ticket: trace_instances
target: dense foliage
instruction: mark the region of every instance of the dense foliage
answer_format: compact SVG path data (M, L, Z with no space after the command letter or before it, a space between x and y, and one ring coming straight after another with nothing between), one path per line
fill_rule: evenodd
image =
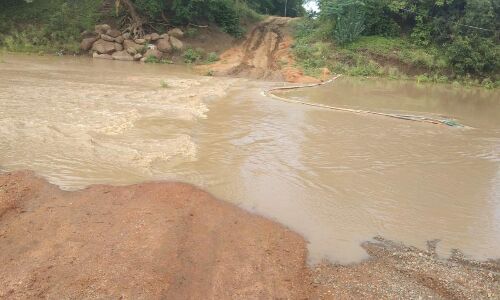
M150 0L0 0L0 47L13 51L62 51L77 52L79 35L83 30L92 28L101 18L114 18L119 25L131 15L127 4L133 5L141 21L139 25L145 27L143 31L161 31L173 26L192 24L202 25L209 24L216 24L224 31L236 37L242 36L244 32L242 24L249 21L254 21L260 18L259 13L265 13L281 15L285 14L285 4L287 15L292 16L298 16L305 12L302 6L303 0Z
M304 23L300 26L308 26L309 36L313 35L316 42L332 40L339 46L338 52L345 53L352 49L353 42L358 45L358 50L367 51L379 58L383 54L387 54L389 59L396 58L407 63L410 59L400 52L409 49L415 49L415 55L425 57L420 68L429 74L433 73L452 78L467 76L483 78L490 77L498 81L500 62L500 1L494 0L317 0L320 11L316 17ZM394 47L385 53L369 48L389 43ZM362 38L362 36L378 38ZM358 54L350 52L350 56ZM389 42L383 42L383 37ZM366 47L360 46L365 42Z
M180 24L192 22L210 22L215 23L227 32L235 36L240 36L242 32L241 24L242 20L257 19L257 13L277 15L298 16L304 14L303 0L201 0L133 0L138 10L152 22L162 20L165 15L170 17L169 22L176 24Z
M248 0L247 3L250 7L262 14L274 15L294 17L301 16L305 13L303 5L305 1L301 0Z

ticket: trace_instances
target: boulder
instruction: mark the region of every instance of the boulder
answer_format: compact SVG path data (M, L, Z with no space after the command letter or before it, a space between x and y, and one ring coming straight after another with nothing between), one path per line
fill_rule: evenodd
M145 44L146 42L146 40L144 39L135 39L134 42L138 44Z
M144 57L140 54L138 53L134 55L133 58L135 60L139 60Z
M121 36L117 36L119 37L115 37L114 40L116 42L122 44L124 40L125 39Z
M174 28L172 29L167 32L168 34L168 35L178 38L182 38L184 35L183 31L178 28Z
M91 49L92 47L92 46L97 39L98 38L92 37L88 37L90 38L85 38L81 41L80 48L82 50L87 51Z
M170 53L172 50L172 46L169 41L169 39L161 38L163 39L159 39L156 45L159 51L166 53Z
M177 50L182 50L184 47L183 43L175 37L174 36L170 36L170 42L173 48Z
M116 52L117 51L122 51L123 49L123 48L122 44L118 43L115 42L114 44Z
M121 32L118 30L114 29L110 29L106 31L106 34L114 38L115 38L121 35Z
M115 60L128 61L133 61L134 59L130 54L125 51L117 51L112 54L112 58Z
M132 47L128 47L130 48L126 48L126 50L130 55L134 55L138 54L136 49Z
M115 51L115 44L112 42L105 41L105 40L100 39L95 42L94 42L92 46L92 50L96 51L101 54L109 54Z
M144 55L143 57L147 58L151 56L153 56L157 58L157 59L161 59L162 57L162 52L156 49L148 49Z
M122 36L124 40L132 39L131 38L131 34L128 32L124 33L123 32Z
M101 33L100 38L106 41L113 42L116 40L112 37L106 34L102 34Z
M112 60L114 58L111 55L107 54L100 54L96 52L93 53L93 58L104 59Z
M111 29L111 27L109 25L105 24L101 24L99 25L95 25L95 32L101 34L106 34L107 31Z
M147 34L143 37L147 42L151 41L151 34Z
M160 35L157 33L153 33L149 36L151 36L151 41L156 41L160 39Z
M137 51L135 52L141 52L145 46L138 44L131 40L124 40L123 45L125 49L132 48L133 48Z
M160 38L164 38L169 39L169 35L167 33L163 33L165 34L160 35Z

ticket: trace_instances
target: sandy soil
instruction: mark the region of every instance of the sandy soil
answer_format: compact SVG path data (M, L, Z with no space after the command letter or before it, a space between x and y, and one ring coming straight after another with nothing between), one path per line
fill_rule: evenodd
M22 172L0 176L0 262L0 298L63 298L192 299L251 298L303 298L305 294L303 279L306 253L302 239L296 234L272 222L245 212L231 205L214 199L208 194L189 185L177 183L149 183L125 187L95 186L76 192L64 192L29 173Z
M308 76L304 75L302 71L295 67L295 62L292 54L290 48L293 42L288 26L292 18L278 17L268 17L267 19L259 23L249 31L249 33L242 42L222 53L218 62L210 65L198 66L198 69L202 72L211 72L215 75L224 76L241 77L291 82L298 83L317 83L321 80Z
M0 174L0 298L9 299L52 298L189 299L308 299L411 298L428 297L450 299L500 298L500 261L478 262L464 259L458 252L448 261L435 256L435 243L429 243L429 249L424 251L380 239L363 245L372 258L364 262L348 266L325 264L309 269L306 264L306 243L300 236L278 224L239 209L187 184L175 183L147 183L123 187L98 185L76 192L65 192L28 172Z

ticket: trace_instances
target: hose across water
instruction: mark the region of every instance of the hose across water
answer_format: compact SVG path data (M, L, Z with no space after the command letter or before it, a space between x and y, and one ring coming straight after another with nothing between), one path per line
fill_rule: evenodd
M272 88L264 91L263 92L264 95L282 101L310 106L323 108L333 110L355 113L360 114L368 114L382 116L404 120L412 121L423 122L440 125L444 125L452 127L458 127L463 128L465 126L452 119L441 119L424 116L404 114L388 113L377 112L365 110L353 109L332 106L323 104L306 102L303 101L290 99L278 96L273 93L275 91L282 90L286 90L299 89L319 86L328 84L334 81L342 75L337 75L330 79L330 80L318 83L302 85L289 86Z

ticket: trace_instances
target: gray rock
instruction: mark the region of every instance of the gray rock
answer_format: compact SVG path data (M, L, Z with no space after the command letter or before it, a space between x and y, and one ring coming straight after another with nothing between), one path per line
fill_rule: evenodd
M151 41L158 41L156 40L160 39L160 35L157 33L153 33L149 36L151 36Z
M122 36L124 40L131 39L131 34L128 32L124 33L123 32Z
M115 38L114 41L121 44L123 43L124 39L122 36L119 36Z
M124 40L123 45L125 49L132 48L133 48L137 51L135 52L141 52L144 48L144 46L136 43L134 41L130 40Z
M128 47L130 48L126 48L126 50L130 55L134 55L138 54L136 49L132 47Z
M121 32L118 30L114 29L110 29L106 31L106 34L114 38L115 38L121 35Z
M92 46L92 50L96 51L101 54L109 54L115 51L115 44L112 42L105 41L105 40L100 39L95 42L94 42Z
M161 38L163 39L159 39L156 46L157 46L158 50L165 53L170 53L172 50L172 46L169 41L169 39Z
M114 44L116 52L117 51L122 51L123 49L123 48L122 44L118 43L115 42Z
M100 54L96 52L93 53L93 58L104 59L112 60L114 58L111 55L107 54Z
M146 40L144 39L135 39L134 42L138 44L145 44L146 42Z
M88 37L90 38L85 38L81 41L80 48L82 50L87 51L91 49L92 47L92 46L97 39L98 38L92 37Z
M117 51L112 54L112 58L115 60L128 61L132 61L135 59L132 56L125 51Z
M106 41L113 42L116 40L114 38L110 36L105 34L101 34L100 38Z
M167 32L168 34L168 35L178 38L182 38L184 35L183 31L181 29L177 28L174 28L172 29Z
M152 56L156 57L157 59L161 59L163 54L162 53L162 52L156 49L148 49L144 55L145 58Z
M99 25L95 25L95 32L101 34L106 34L107 31L111 29L111 27L109 25L105 24L101 24Z
M170 36L170 42L173 48L177 50L182 50L184 47L183 43L175 37L174 36Z
M140 54L138 53L133 56L134 60L139 60L144 57Z

